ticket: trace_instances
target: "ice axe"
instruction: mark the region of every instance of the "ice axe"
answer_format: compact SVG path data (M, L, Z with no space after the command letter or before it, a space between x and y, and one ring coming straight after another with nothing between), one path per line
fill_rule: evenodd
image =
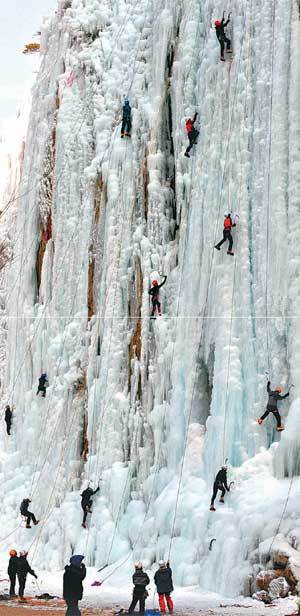
M106 564L99 569L98 572L101 572L102 571L109 566L108 563Z
M213 544L216 540L216 538L212 538L209 543L209 551L212 551Z

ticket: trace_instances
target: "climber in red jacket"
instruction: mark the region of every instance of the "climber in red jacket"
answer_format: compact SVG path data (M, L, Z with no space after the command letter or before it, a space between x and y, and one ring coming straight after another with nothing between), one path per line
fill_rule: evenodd
M156 309L157 307L158 313L160 316L161 314L161 305L159 299L159 289L165 284L167 277L168 276L163 276L163 281L159 285L157 280L153 280L152 282L152 286L148 292L150 296L151 294L152 300L152 310L151 317L154 318Z
M189 144L189 145L186 150L184 155L189 158L191 158L190 157L189 153L192 148L197 142L197 138L199 134L199 130L195 129L194 124L197 118L198 115L197 111L194 115L193 119L189 118L186 121L186 129L188 134Z
M224 217L223 239L214 247L219 251L222 245L227 239L229 242L227 253L228 254L233 256L235 254L232 252L233 240L231 232L232 227L236 227L236 223L232 221L231 214L232 213L227 213L229 214L224 214L225 219Z

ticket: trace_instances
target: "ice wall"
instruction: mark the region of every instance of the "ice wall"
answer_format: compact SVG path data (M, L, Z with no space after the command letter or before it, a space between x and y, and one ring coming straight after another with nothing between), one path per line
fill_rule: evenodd
M7 372L5 398L16 405L12 437L8 440L3 427L0 478L6 497L2 513L5 530L2 549L14 544L30 548L31 559L40 567L60 568L73 550L85 552L88 565L119 564L116 577L138 557L150 568L158 559L171 556L176 584L194 584L234 596L240 592L257 556L259 543L274 537L289 486L285 464L293 422L289 417L286 434L279 438L272 417L260 427L254 422L266 404L266 370L274 384L295 385L290 397L296 413L299 382L297 360L298 233L299 141L299 24L295 4L285 1L233 0L229 7L218 1L121 0L117 1L73 0L59 2L57 14L42 32L42 63L33 94L15 236L16 261L11 272ZM227 457L230 465L229 480L235 480L235 489L214 515L209 510L211 486L217 470ZM219 63L219 48L212 25L225 9L233 11L229 34L234 48L233 62ZM239 212L239 223L234 232L235 257L213 250L222 233L223 212ZM161 293L163 317L152 322L149 318L149 284L152 271L169 276ZM95 499L88 530L81 529L80 492L90 480L96 486L101 477L101 492ZM189 161L183 155L186 146L185 119L198 110L201 135ZM40 525L27 532L18 515L19 502L30 493ZM120 139L122 96L129 96L133 112L132 139ZM290 512L296 511L300 487L295 478L292 497L282 528L286 534L297 524ZM35 395L40 372L46 370L50 383L45 400ZM290 473L297 472L298 444L295 438ZM210 538L217 538L212 551L208 549ZM284 422L289 403L282 404Z

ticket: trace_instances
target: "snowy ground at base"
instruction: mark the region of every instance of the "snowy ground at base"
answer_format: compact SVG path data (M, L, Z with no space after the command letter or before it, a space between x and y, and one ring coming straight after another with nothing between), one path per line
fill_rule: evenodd
M215 593L207 593L196 587L176 588L172 594L176 613L183 614L195 614L199 613L212 614L230 614L234 616L243 614L259 616L265 614L290 615L295 609L295 600L289 598L276 601L272 606L266 606L262 603L248 598L239 597L234 600L223 597ZM117 609L121 607L127 609L131 600L132 586L125 582L122 576L106 582L100 587L90 587L94 581L103 579L107 572L103 570L102 577L95 568L88 568L86 578L84 582L84 596L81 602L82 608ZM38 588L35 580L30 575L27 579L26 595L34 595L45 592L62 597L62 587L63 571L57 572L40 572L38 579ZM154 590L154 583L152 582L149 588L149 597L146 603L146 609L158 609L157 595Z

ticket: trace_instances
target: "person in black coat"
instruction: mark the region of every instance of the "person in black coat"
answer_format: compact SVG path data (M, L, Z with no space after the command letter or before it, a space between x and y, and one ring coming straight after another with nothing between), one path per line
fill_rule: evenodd
M45 397L46 395L46 388L48 385L48 381L47 374L43 372L39 378L39 382L38 389L36 395L38 395L41 391L42 393L42 397Z
M152 286L148 292L152 299L152 310L151 317L154 317L156 308L157 308L159 316L160 314L161 316L161 305L159 301L159 292L160 288L164 285L167 279L167 276L163 276L163 280L161 284L160 283L159 285L157 280L153 280L152 282Z
M10 435L11 426L12 420L12 412L9 405L7 405L5 409L5 415L4 419L6 423L7 430L7 434Z
M12 597L16 596L15 592L16 574L17 576L18 559L16 550L13 549L9 551L10 558L8 566L8 573L10 580L10 589L9 593L11 597Z
M91 497L97 493L100 488L99 485L95 491L90 487L86 488L81 495L81 506L84 512L82 526L84 528L86 528L86 522L87 514L93 512L91 511L92 503L92 499Z
M19 555L17 566L17 573L19 584L19 598L22 600L24 596L24 592L26 583L27 574L29 573L37 579L37 575L31 568L27 560L28 551L22 551Z
M124 136L124 135L130 137L132 123L131 122L131 107L128 99L126 98L124 101L123 109L122 110L123 114L122 121L121 134L121 138L125 137Z
M170 614L173 614L174 605L170 594L174 589L173 585L172 576L172 571L169 564L169 561L159 561L159 568L156 572L154 576L154 581L156 585L157 591L159 598L159 605L161 614L166 614L165 598L167 603L168 609Z
M39 520L36 520L34 513L30 512L28 509L30 502L31 504L31 499L27 498L28 499L23 499L23 500L20 506L20 514L26 517L26 528L31 528L30 522L32 521L35 526L39 523Z
M81 613L78 607L78 601L82 599L83 593L83 587L82 582L86 576L86 566L82 563L84 556L80 555L73 555L70 559L70 565L65 566L65 572L63 578L63 597L67 604L66 616L80 616Z
M215 24L216 35L220 44L221 50L221 54L220 59L225 62L224 53L225 44L226 42L226 47L227 53L232 53L231 46L231 40L227 37L225 33L225 29L230 22L230 12L227 20L225 23L224 13L221 21L216 19Z
M213 491L210 508L211 511L215 511L214 502L217 495L218 490L222 490L221 491L220 503L224 503L224 498L226 489L229 493L230 490L227 483L227 467L224 465L217 474L214 482Z
M133 595L132 601L128 610L128 615L133 613L138 602L139 602L139 611L140 615L144 614L145 610L145 601L148 595L146 588L146 586L151 582L146 572L143 571L143 566L141 562L137 562L135 565L135 571L132 577L133 583L134 584Z
M271 390L270 385L270 381L267 382L268 401L265 413L257 420L259 424L262 424L264 420L269 414L271 412L275 417L277 424L277 431L281 431L285 429L281 422L281 417L277 405L278 401L285 399L289 396L289 390L285 395L281 395L282 389L281 387L276 387L275 390Z

